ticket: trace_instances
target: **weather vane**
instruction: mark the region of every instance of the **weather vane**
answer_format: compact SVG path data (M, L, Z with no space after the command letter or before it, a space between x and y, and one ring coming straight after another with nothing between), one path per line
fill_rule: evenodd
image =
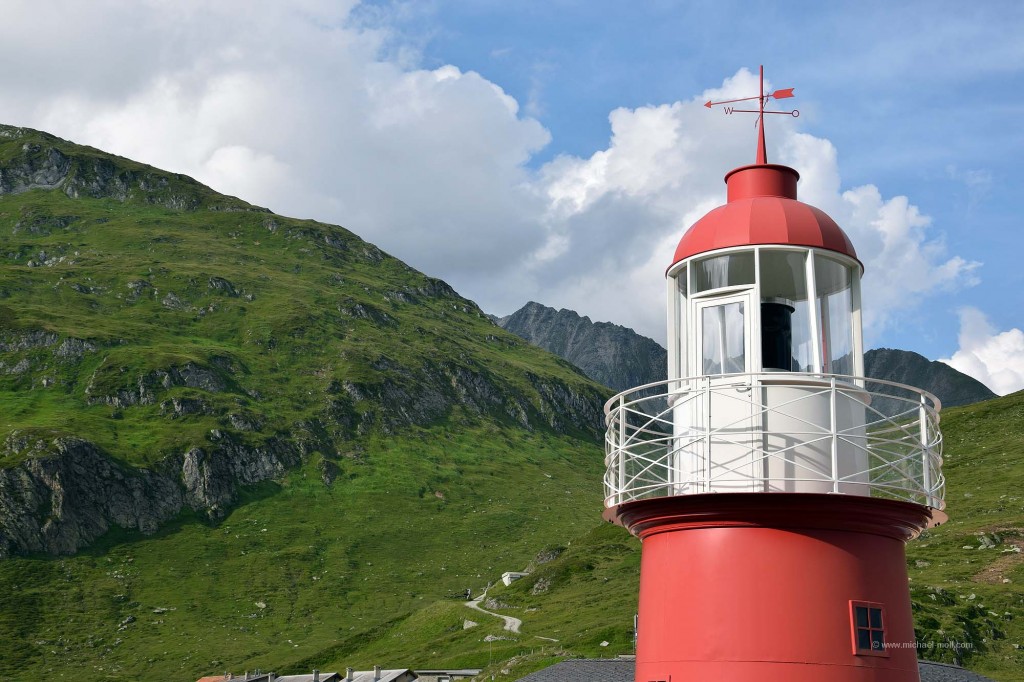
M784 99L794 97L794 88L779 89L766 95L764 91L764 72L763 65L760 65L760 95L715 102L710 100L705 103L705 107L710 108L717 105L725 105L747 101L758 100L759 108L755 110L738 109L731 106L724 106L724 112L728 115L739 113L753 113L758 114L755 124L758 128L759 134L757 157L757 164L767 164L764 136L763 118L765 114L782 114L797 117L801 114L798 109L787 111L779 111L765 110L765 106L770 99Z

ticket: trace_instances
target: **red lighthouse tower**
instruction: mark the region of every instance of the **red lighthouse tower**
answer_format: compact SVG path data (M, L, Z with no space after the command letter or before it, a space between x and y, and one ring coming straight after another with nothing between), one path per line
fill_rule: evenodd
M682 237L668 270L668 380L624 392L607 403L606 518L626 527L643 541L635 682L734 681L917 681L919 677L905 557L905 542L944 519L938 399L913 387L863 378L860 283L863 267L849 238L827 214L797 200L797 171L766 162L762 112L756 163L727 173L728 202L697 221Z

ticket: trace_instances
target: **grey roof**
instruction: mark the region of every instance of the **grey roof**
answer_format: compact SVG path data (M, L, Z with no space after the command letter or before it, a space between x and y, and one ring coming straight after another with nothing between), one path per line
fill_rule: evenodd
M412 671L419 676L423 676L427 675L431 676L442 675L465 676L472 677L481 673L483 669L473 668L465 668L463 669L416 669Z
M564 661L529 675L516 682L633 682L636 662L632 659L575 659Z
M989 678L953 665L927 661L919 661L919 668L922 682L994 682Z
M353 671L353 682L392 682L405 676L412 677L410 669L390 669L386 670L382 669L376 678L373 670L367 671ZM285 682L312 682L312 675L297 675L293 676L283 676L279 679ZM347 678L346 673L326 673L320 672L320 681L324 682L325 675L337 675L334 679L344 682Z
M561 662L522 678L516 682L634 682L635 661L631 659L574 659ZM919 661L919 669L922 682L995 682L989 678L953 665L924 661Z
M275 682L313 682L314 676L311 674L286 675L280 676L275 678ZM320 682L335 682L343 678L341 675L335 672L320 672L318 678Z

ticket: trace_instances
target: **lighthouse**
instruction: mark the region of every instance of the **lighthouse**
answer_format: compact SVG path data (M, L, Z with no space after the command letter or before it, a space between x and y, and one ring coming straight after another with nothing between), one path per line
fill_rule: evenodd
M904 544L944 519L939 401L925 390L864 377L860 279L866 270L847 234L826 213L797 199L798 171L768 162L763 133L766 103L793 93L765 95L759 95L757 161L726 174L727 203L704 215L683 234L667 268L668 380L623 392L607 402L605 517L642 539L635 682L711 681L726 682L909 682L919 680Z

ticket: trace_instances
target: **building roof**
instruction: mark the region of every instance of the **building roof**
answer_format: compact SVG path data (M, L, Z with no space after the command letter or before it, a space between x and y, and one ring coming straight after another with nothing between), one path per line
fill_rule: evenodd
M465 668L463 669L415 669L413 672L418 676L428 676L447 675L463 677L472 677L481 673L483 669L473 668Z
M381 669L377 678L373 670L365 671L353 671L352 682L393 682L408 674L412 678L412 673L410 669L393 669L387 670ZM275 682L313 682L313 674L304 674L300 675L286 675L275 678ZM346 673L320 672L319 677L320 682L332 682L336 680L343 682L347 679Z
M785 166L769 164L757 164L736 169L727 174L728 202L708 213L687 230L678 244L672 264L702 253L732 247L758 245L792 245L830 250L857 259L856 251L846 234L825 212L797 200L797 172Z
M925 661L919 661L919 668L922 682L994 682L989 678L954 665Z
M636 663L634 659L575 659L563 661L529 675L516 682L633 682Z
M635 661L631 659L575 659L564 661L528 675L516 682L634 682ZM924 661L919 661L919 669L922 682L995 682L989 678L953 665Z

